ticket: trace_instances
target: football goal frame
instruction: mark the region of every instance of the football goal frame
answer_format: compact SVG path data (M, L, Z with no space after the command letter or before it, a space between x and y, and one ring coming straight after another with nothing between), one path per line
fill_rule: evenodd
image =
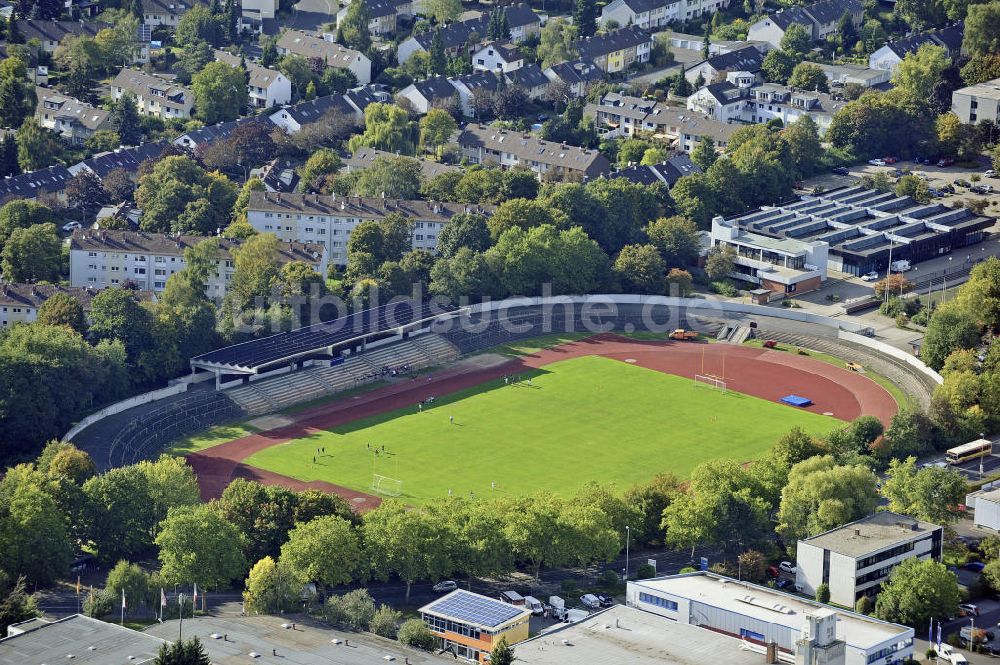
M375 493L392 497L400 497L403 493L403 482L402 480L378 474L373 474L372 489Z
M695 386L698 387L705 387L719 391L723 393L727 393L727 385L726 381L716 376L704 374L697 374L694 376Z

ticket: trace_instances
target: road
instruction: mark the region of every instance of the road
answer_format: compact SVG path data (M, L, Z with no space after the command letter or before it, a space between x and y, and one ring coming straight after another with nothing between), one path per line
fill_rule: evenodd
M339 10L339 4L337 0L301 0L293 6L292 14L285 23L288 28L300 30L307 32L321 32L327 24L336 23L336 15Z
M547 569L541 572L539 582L534 582L528 575L519 575L512 581L493 582L482 580L473 580L472 591L494 596L504 589L514 588L538 594L542 599L552 595L563 595L560 586L564 580L574 580L578 587L592 587L597 576L604 570L613 570L621 575L625 566L625 556L620 556L615 561L588 569L570 568ZM366 587L376 601L398 608L419 607L439 596L432 589L433 583L416 583L412 585L409 602L406 601L406 587L404 583L393 581L384 583L374 582ZM91 580L86 580L80 599L68 583L60 588L43 590L38 593L39 606L47 617L58 618L75 614L86 595ZM649 559L656 559L659 574L674 574L690 563L689 552L657 550L631 551L629 559L630 575ZM241 610L242 596L240 591L227 590L218 592L210 592L205 596L208 611L224 614L239 614ZM696 549L695 560L706 555L713 561L716 552ZM175 604L177 596L173 589L166 589L168 604ZM341 594L360 585L334 589L332 593ZM182 587L176 591L190 597L192 589ZM572 606L577 598L566 598L568 604ZM465 587L466 580L457 579L460 585ZM95 588L102 586L95 581Z

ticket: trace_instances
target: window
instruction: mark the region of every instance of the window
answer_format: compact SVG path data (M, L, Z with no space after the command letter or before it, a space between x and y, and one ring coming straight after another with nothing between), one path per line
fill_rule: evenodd
M765 635L746 629L740 628L740 634L741 638L762 643L765 641Z
M672 611L677 611L679 605L674 601L650 594L640 592L639 597L640 602L642 602L666 609Z

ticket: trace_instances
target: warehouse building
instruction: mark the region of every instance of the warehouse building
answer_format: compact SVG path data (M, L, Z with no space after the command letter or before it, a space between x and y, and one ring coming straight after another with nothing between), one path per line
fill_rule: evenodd
M862 519L798 542L796 582L805 594L814 595L819 584L828 584L831 602L852 607L861 596L875 597L895 566L911 558L941 560L944 529L940 526L888 511L875 513Z
M857 276L873 271L884 272L891 261L908 259L913 264L982 242L985 231L995 223L996 219L976 214L966 208L952 208L939 203L922 204L909 197L856 186L848 186L817 194L805 195L794 201L765 207L725 220L730 224L758 235L812 242L825 242L829 247L828 268Z
M695 572L628 583L626 595L629 606L674 620L738 638L751 647L777 649L780 658L794 656L797 662L837 665L864 665L905 661L913 655L914 630L909 627L882 621L849 611L836 609L795 595L706 572Z

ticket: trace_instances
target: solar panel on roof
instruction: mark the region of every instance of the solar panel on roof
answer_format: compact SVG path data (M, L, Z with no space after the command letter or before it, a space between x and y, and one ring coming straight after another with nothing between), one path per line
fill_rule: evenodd
M460 621L490 627L496 627L520 615L524 610L519 607L466 591L458 590L431 605L427 610L439 613Z

